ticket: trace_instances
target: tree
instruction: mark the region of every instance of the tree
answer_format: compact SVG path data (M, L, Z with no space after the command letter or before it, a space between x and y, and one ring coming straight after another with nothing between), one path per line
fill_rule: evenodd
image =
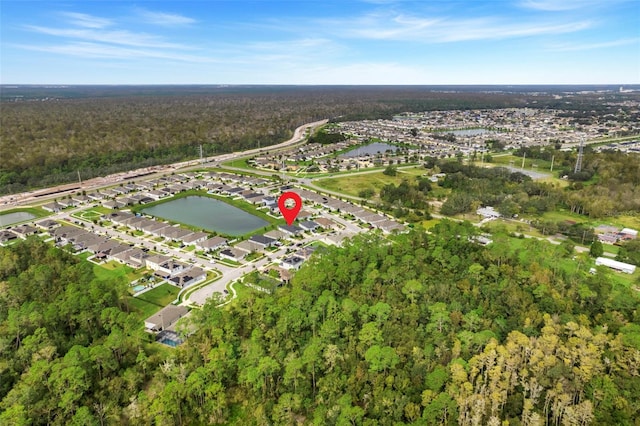
M397 168L396 166L388 165L383 172L384 175L391 176L396 176L397 174Z
M358 196L361 198L368 199L372 198L375 194L375 190L372 188L366 188L359 191Z
M600 241L596 239L591 245L590 247L590 251L589 252L591 257L599 257L603 255L604 251L603 245Z

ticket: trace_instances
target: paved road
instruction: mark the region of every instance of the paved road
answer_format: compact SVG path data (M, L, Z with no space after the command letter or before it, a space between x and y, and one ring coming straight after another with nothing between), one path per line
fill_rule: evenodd
M145 175L144 179L152 179L179 170L183 172L217 164L223 162L254 155L266 151L272 151L288 147L304 141L308 132L327 123L326 119L302 125L296 128L293 135L290 139L279 144L261 148L209 157L204 159L205 165L199 159L151 168L140 169L126 173L120 173L104 177L99 177L82 182L80 188L58 193L36 197L36 194L64 187L69 185L62 185L41 190L7 195L0 198L0 211L14 208L19 206L38 205L62 196L80 191L92 192L104 188L117 185L122 182L131 180L126 178L132 174L147 172L153 170L153 174Z

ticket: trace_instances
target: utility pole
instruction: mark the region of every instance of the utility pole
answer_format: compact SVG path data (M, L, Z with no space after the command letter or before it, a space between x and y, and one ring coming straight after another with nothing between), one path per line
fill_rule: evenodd
M79 183L80 184L82 184L81 178L79 170L77 170L78 177Z
M524 171L525 166L526 152L524 152L523 155L523 157L521 169L523 169Z
M553 170L555 156L552 156L551 164L550 169L551 173Z
M200 160L201 164L205 163L204 162L203 155L203 148L201 143L199 146Z

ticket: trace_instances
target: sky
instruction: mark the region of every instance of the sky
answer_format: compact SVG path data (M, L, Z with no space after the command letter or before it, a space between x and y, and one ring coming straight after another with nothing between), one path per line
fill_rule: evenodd
M114 1L92 0L76 1L0 0L0 84L288 84L301 85L362 84L421 85L465 84L640 84L640 0L421 0L405 1L383 0L286 0Z

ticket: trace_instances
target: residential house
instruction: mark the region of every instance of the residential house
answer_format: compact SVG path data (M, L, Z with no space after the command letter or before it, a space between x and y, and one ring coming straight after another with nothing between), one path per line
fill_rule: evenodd
M294 236L302 234L304 230L300 227L295 225L280 225L279 224L278 229L290 236Z
M45 204L43 205L42 206L43 209L54 213L60 212L63 208L63 206L58 203L54 201L55 202Z
M0 245L5 245L10 242L17 239L18 237L16 234L8 230L0 230Z
M50 219L46 219L36 223L36 227L37 226L45 230L49 231L53 229L61 226L60 223Z
M180 287L184 287L198 283L203 281L207 278L207 273L202 268L194 267L187 270L181 272L170 278L169 282L170 281L175 285Z
M214 236L214 237L196 242L195 244L197 248L207 251L211 251L227 246L227 240L224 238L218 236Z
M273 246L276 241L275 239L267 237L264 235L253 235L247 240L259 249L262 249Z
M181 238L183 242L184 243L188 245L197 243L198 242L205 241L208 237L209 236L206 232L196 231L198 232L193 232Z
M317 222L313 221L301 221L303 222L299 222L299 227L306 231L316 231L320 226Z
M220 258L225 259L227 259L235 261L239 261L245 258L248 253L247 251L236 248L226 248L228 249L221 250L219 253Z
M18 226L17 226L12 229L12 233L13 232L17 235L23 239L26 239L29 235L33 235L37 232L37 228L34 227L26 224Z
M62 208L72 207L76 205L76 203L73 199L69 198L63 198L57 201L60 206L62 206Z
M290 270L298 270L304 261L304 259L298 256L293 255L295 256L291 256L284 258L280 264L282 268Z
M172 259L171 258L170 256L162 255L153 255L148 257L145 260L145 264L147 268L154 270L160 269L160 265Z
M170 327L187 314L189 311L185 306L168 305L156 313L145 320L145 327L147 330L156 332L164 330Z

